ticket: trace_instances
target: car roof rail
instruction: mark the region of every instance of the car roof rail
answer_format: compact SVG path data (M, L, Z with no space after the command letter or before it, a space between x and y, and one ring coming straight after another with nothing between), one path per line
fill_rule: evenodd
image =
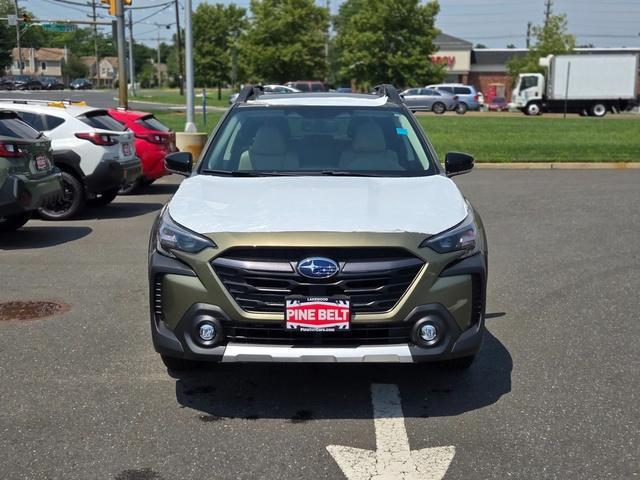
M264 89L263 85L248 85L243 87L238 96L235 103L246 103L248 100L255 99L260 95L264 93Z
M9 103L27 105L35 105L55 107L64 108L68 106L87 106L86 101L62 100L33 99L22 99L0 98L0 103Z
M387 84L381 84L373 87L373 93L382 96L387 96L389 102L399 105L403 105L404 103L401 97L396 89L393 85Z

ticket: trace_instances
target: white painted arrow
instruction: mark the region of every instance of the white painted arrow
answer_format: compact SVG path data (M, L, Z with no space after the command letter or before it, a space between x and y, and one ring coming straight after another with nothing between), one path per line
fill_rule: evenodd
M390 384L372 384L371 389L376 440L376 451L367 450L343 446L331 445L326 447L344 473L348 480L441 480L446 473L455 454L455 446L427 448L411 451L405 426L398 387Z

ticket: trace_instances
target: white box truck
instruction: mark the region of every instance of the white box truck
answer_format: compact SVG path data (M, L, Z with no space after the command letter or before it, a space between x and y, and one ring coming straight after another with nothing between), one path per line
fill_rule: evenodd
M546 75L535 73L522 73L518 77L512 97L512 105L528 115L538 115L544 112L566 112L602 117L609 111L623 111L632 108L638 101L639 54L572 54L572 55L550 56L540 59L540 65L546 68Z

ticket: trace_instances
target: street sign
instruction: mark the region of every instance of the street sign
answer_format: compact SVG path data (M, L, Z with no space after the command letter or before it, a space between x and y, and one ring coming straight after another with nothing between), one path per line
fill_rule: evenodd
M11 26L16 26L17 24L17 16L15 15L9 14L7 15L8 25Z
M73 24L53 23L45 23L41 25L44 30L54 32L71 32L77 30L77 25Z

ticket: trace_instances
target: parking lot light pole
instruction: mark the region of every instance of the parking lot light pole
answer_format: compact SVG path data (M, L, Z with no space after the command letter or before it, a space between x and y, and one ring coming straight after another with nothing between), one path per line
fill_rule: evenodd
M115 12L117 21L117 37L118 69L119 102L119 107L126 109L128 108L127 87L126 57L125 50L126 46L125 41L125 24L123 0L116 0L116 8Z
M194 75L193 52L192 14L192 0L185 0L185 36L184 40L185 46L185 64L186 80L185 85L186 107L186 117L185 132L194 133L198 130L195 124L195 108L194 103L195 99L194 90Z
M131 84L131 93L134 97L136 95L135 80L135 75L134 54L133 25L132 10L129 10L129 20L128 24L129 28L129 72Z

